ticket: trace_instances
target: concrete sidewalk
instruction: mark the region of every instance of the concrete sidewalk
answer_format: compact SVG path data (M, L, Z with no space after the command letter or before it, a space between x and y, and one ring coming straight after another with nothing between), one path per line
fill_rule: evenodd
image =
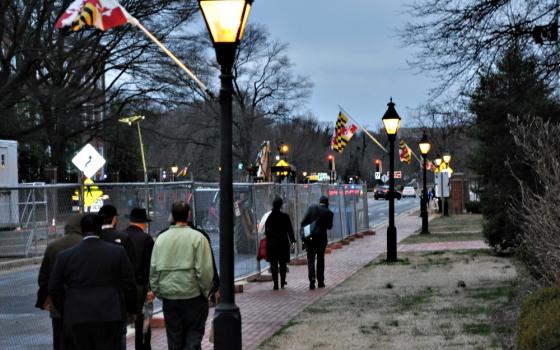
M340 249L335 249L325 257L325 280L326 288L321 289L309 290L306 265L295 266L291 265L287 278L288 284L285 290L272 291L272 282L264 283L248 283L244 285L244 292L236 295L236 303L241 311L242 319L242 339L243 349L254 349L265 340L281 329L283 325L293 318L307 306L321 298L333 288L341 283L351 276L364 266L386 251L386 225L374 228L378 234L357 239ZM418 216L418 211L396 218L398 241L402 240L420 229L421 221ZM164 328L152 329L152 349L167 349L167 342ZM202 345L203 349L213 349L213 344L209 343L208 336L214 309L211 309L207 323L205 337ZM134 336L128 335L127 349L134 349Z

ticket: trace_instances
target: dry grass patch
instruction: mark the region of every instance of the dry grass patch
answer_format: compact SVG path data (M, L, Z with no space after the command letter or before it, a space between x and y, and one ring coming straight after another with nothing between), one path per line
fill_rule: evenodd
M460 251L462 252L408 253L398 256L407 263L385 264L379 260L361 270L319 301L309 306L279 333L261 344L260 349L470 349L501 349L500 339L513 329L495 323L494 315L515 297L517 290L517 272L507 258L496 258L486 251ZM466 287L459 287L461 280Z

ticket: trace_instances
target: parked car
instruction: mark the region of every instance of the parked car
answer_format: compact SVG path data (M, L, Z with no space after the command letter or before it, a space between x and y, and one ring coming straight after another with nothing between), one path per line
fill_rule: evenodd
M405 186L403 189L402 193L402 197L412 197L416 198L417 196L416 189L412 186Z
M388 199L390 198L389 193L389 186L387 185L383 185L377 187L374 192L374 199L376 200L382 198L389 200ZM399 191L395 190L395 198L400 200L402 196L402 195Z

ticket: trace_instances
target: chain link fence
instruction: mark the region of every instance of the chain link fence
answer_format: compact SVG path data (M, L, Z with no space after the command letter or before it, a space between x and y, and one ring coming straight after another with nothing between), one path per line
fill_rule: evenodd
M193 220L196 226L209 234L217 257L219 249L219 185L215 183L183 182L151 183L147 187L142 183L101 183L81 188L79 184L59 184L55 185L33 184L22 184L17 187L0 187L0 257L25 257L42 255L47 244L63 235L66 221L69 215L80 210L82 204L86 211L96 212L104 204L113 204L119 213L118 229L124 229L128 223L127 216L133 207L145 207L149 202L149 215L152 220L148 228L149 234L155 236L170 225L170 206L174 201L183 200L189 203L193 209ZM279 195L284 201L283 210L289 214L298 240L295 255L301 254L301 243L299 237L299 225L307 208L318 202L321 195L329 196L330 209L335 213L333 227L329 232L329 241L340 240L351 234L368 229L368 218L366 190L362 185L236 183L234 187L234 235L237 277L257 272L261 269L255 258L259 240L257 226L262 216L270 210L273 198Z
M145 207L148 201L151 221L147 231L154 237L169 225L170 204L178 200L186 200L193 209L193 220L196 226L207 232L211 240L216 259L219 265L219 185L215 183L172 182L168 183L150 183L148 187L141 183L98 184L84 188L82 197L80 184L45 185L41 184L23 184L17 187L0 187L0 262L18 263L28 257L41 258L47 245L64 235L64 226L70 214L79 210L82 198L88 210L96 211L104 204L112 204L117 208L119 215L118 229L124 229L128 223L127 215L133 207ZM268 267L267 263L255 260L259 238L257 226L263 215L270 210L273 197L280 196L284 202L283 210L290 215L297 239L296 249L292 256L302 255L299 227L305 211L310 205L318 203L321 195L328 195L334 216L333 228L329 232L329 241L339 240L353 233L367 230L369 225L366 188L360 185L294 184L234 184L234 223L235 275L237 279L259 272ZM37 289L38 265L29 265L25 267L8 270L0 267L0 349L52 349L51 323L48 313L34 307Z

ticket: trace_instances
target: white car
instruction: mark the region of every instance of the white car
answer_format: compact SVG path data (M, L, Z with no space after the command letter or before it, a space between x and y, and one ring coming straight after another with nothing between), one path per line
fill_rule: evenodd
M403 189L402 193L402 197L412 197L416 198L417 195L416 192L415 188L411 186L405 186Z

